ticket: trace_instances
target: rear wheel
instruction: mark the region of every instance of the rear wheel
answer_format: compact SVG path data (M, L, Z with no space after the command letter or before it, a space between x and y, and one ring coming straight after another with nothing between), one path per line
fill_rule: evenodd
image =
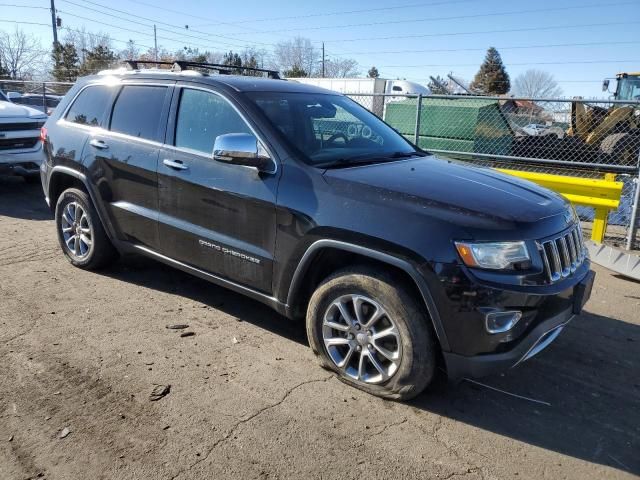
M616 165L629 166L636 166L638 163L638 155L640 151L640 133L621 132L608 135L602 142L600 146L600 151L605 155L604 159L605 163L611 163Z
M436 345L429 321L419 304L399 280L388 274L365 267L341 270L323 282L312 295L307 312L307 332L310 344L322 366L336 372L341 380L364 391L385 398L405 400L417 395L428 386L434 376L436 361Z
M100 268L113 262L117 257L117 252L108 238L95 209L88 195L82 190L71 188L64 191L58 199L56 206L55 217L58 237L60 245L66 257L74 266L88 270Z

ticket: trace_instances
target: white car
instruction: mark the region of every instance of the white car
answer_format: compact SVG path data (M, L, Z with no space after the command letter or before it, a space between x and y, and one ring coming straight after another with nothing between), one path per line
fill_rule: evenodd
M0 91L0 174L12 174L22 176L28 181L39 181L40 166L44 159L44 153L40 137L41 129L47 119L47 115L35 109L26 106L14 104Z
M525 133L531 136L541 136L553 134L557 134L553 129L553 128L546 125L540 124L529 124L521 128Z

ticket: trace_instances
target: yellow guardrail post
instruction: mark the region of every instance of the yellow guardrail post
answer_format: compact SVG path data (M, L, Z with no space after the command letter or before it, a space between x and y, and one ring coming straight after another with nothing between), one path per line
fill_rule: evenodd
M591 239L598 243L602 243L606 231L609 212L618 208L624 183L615 181L615 174L605 174L604 179L594 179L520 171L505 169L496 169L502 172L528 180L555 191L566 197L572 204L591 207L595 210Z

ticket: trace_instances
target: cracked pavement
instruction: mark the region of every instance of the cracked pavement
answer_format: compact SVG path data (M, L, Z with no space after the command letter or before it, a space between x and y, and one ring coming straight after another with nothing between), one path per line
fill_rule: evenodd
M346 386L317 365L306 343L304 325L284 319L264 306L243 297L148 260L133 257L97 274L72 268L58 250L53 223L38 186L25 186L20 179L0 178L0 459L0 479L192 479L215 478L262 479L384 479L388 478L479 479L638 478L640 468L640 284L624 280L600 268L587 313L576 319L546 352L506 374L479 380L494 388L551 403L548 407L465 382L455 387L439 385L407 404L383 401ZM171 393L156 402L148 401L153 384L171 384ZM196 336L183 338L165 325L185 322ZM65 426L72 432L65 439L58 436Z

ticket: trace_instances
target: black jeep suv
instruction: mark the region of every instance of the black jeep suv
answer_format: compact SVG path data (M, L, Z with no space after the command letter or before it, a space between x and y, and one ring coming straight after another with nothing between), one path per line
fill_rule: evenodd
M432 380L438 366L453 379L478 376L509 368L535 355L552 342L588 299L593 279L577 216L566 199L548 190L489 169L471 167L423 152L370 112L343 95L289 81L252 76L212 75L198 71L134 70L108 71L79 81L60 104L41 132L47 156L41 170L45 197L54 211L57 233L63 253L77 268L96 269L113 261L119 253L138 252L265 303L289 318L306 318L309 343L323 366L336 372L342 380L367 392L388 398L407 399L419 394Z

